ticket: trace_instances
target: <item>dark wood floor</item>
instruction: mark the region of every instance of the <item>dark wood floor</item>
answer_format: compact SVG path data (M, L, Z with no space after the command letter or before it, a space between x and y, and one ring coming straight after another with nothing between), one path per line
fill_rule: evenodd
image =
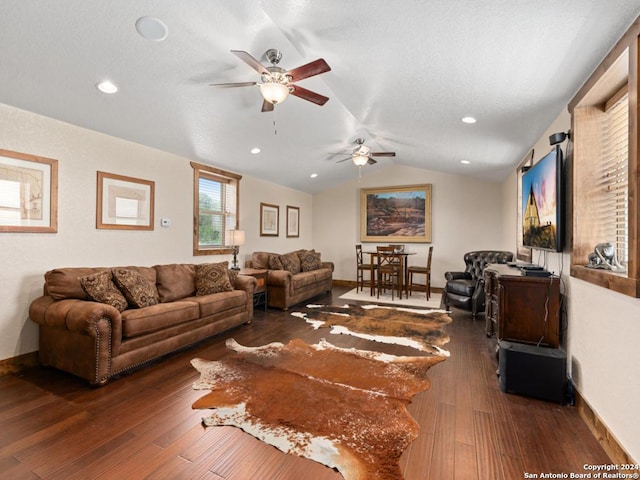
M191 388L198 375L188 361L195 356L215 360L225 355L224 339L231 337L246 345L257 345L296 337L312 343L325 336L334 344L406 354L404 347L387 347L344 336L329 335L326 330L315 331L286 312L257 310L253 324L243 326L109 383L104 388L92 389L85 382L52 369L37 368L0 378L0 477L10 479L221 479L340 480L342 475L315 462L284 454L233 427L202 428L200 419L204 412L191 410L191 404L204 393ZM572 407L501 393L495 376L497 365L491 341L485 337L481 320L473 321L467 312L453 312L453 323L448 326L450 358L430 369L431 389L416 396L408 409L420 425L420 435L404 453L401 464L406 480L429 479L506 480L527 478L524 473L584 473L583 464L611 463L608 457ZM332 296L313 300L317 303L343 303L337 297L346 290L335 288Z

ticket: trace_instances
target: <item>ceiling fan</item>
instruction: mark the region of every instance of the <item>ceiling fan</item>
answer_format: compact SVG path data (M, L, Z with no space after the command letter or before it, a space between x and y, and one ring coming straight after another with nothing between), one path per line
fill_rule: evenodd
M301 80L330 71L331 69L324 59L319 59L291 70L285 70L278 65L283 53L276 49L268 49L265 54L271 65L266 67L245 51L231 50L231 52L261 74L260 82L246 82L211 84L211 86L230 87L258 86L263 97L262 112L273 111L275 105L283 102L290 94L321 106L327 102L329 98L294 84Z
M395 157L396 153L394 152L371 152L370 147L364 145L365 140L362 138L357 138L355 142L357 146L353 150L351 156L341 160L339 160L335 163L340 163L351 159L355 165L360 167L368 164L372 165L378 162L373 157Z

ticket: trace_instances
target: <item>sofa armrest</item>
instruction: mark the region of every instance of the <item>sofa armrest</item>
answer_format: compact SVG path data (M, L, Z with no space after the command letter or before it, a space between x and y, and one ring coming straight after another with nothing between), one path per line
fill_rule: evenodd
M268 270L267 285L270 286L283 288L286 293L293 295L293 274L286 270Z
M242 290L246 291L249 296L252 298L257 285L257 281L254 277L247 275L238 275L234 285L234 289L238 290Z
M322 268L329 268L333 273L334 269L334 263L332 262L323 261L322 264Z
M122 337L122 321L120 313L115 307L106 304L90 301L74 299L55 300L49 296L42 296L32 302L29 309L29 316L32 321L44 326L66 330L72 332L94 337L105 334L105 327L100 321L106 319L110 327L111 345L113 354L117 355Z
M238 275L235 282L234 287L235 290L242 290L246 292L246 307L249 314L249 318L252 319L253 317L253 307L254 293L256 289L257 285L257 280L255 277L247 275Z
M449 281L460 279L466 279L471 280L472 278L471 274L467 272L445 272L445 278L448 282Z

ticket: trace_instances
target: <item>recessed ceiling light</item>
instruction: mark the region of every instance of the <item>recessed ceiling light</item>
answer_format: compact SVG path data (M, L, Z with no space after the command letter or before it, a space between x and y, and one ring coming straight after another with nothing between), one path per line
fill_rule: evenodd
M261 149L257 147L253 147L255 148L252 148L250 152L253 154L257 154L261 152Z
M106 80L101 82L96 85L96 88L100 91L107 94L113 94L117 92L118 90L118 86L114 83L112 81Z
M135 24L137 32L145 39L156 41L163 41L167 36L168 30L166 25L160 20L154 17L145 16L138 19Z
M318 177L318 173L314 173L310 174L311 179L312 178L314 178Z
M463 123L471 124L476 123L477 120L473 117L469 116L466 116L461 119Z
M468 165L472 163L468 160L461 160L460 163L466 165Z

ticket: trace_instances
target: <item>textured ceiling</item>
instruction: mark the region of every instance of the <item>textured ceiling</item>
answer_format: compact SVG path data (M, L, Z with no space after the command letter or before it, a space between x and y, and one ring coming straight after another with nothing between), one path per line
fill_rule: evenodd
M0 13L0 102L231 170L270 180L302 191L317 192L358 176L358 169L350 162L335 163L358 136L365 138L373 151L396 151L396 158L381 158L376 166L363 166L362 175L392 163L498 181L503 180L555 118L615 42L640 13L639 0L552 0L536 1L492 0L409 1L369 0L225 1L115 0L100 2L81 0L1 0ZM209 83L258 81L258 74L229 51L245 50L265 64L264 51L276 47L284 53L280 65L287 70L323 57L333 69L328 73L301 81L299 85L331 98L323 108L293 96L270 113L260 113L262 102L258 88L210 88ZM168 26L168 38L160 42L143 39L136 31L134 22L142 16L156 16ZM107 77L119 85L120 92L109 97L98 92L94 85ZM469 114L479 119L471 126L459 120ZM249 152L255 145L263 151L256 156Z

